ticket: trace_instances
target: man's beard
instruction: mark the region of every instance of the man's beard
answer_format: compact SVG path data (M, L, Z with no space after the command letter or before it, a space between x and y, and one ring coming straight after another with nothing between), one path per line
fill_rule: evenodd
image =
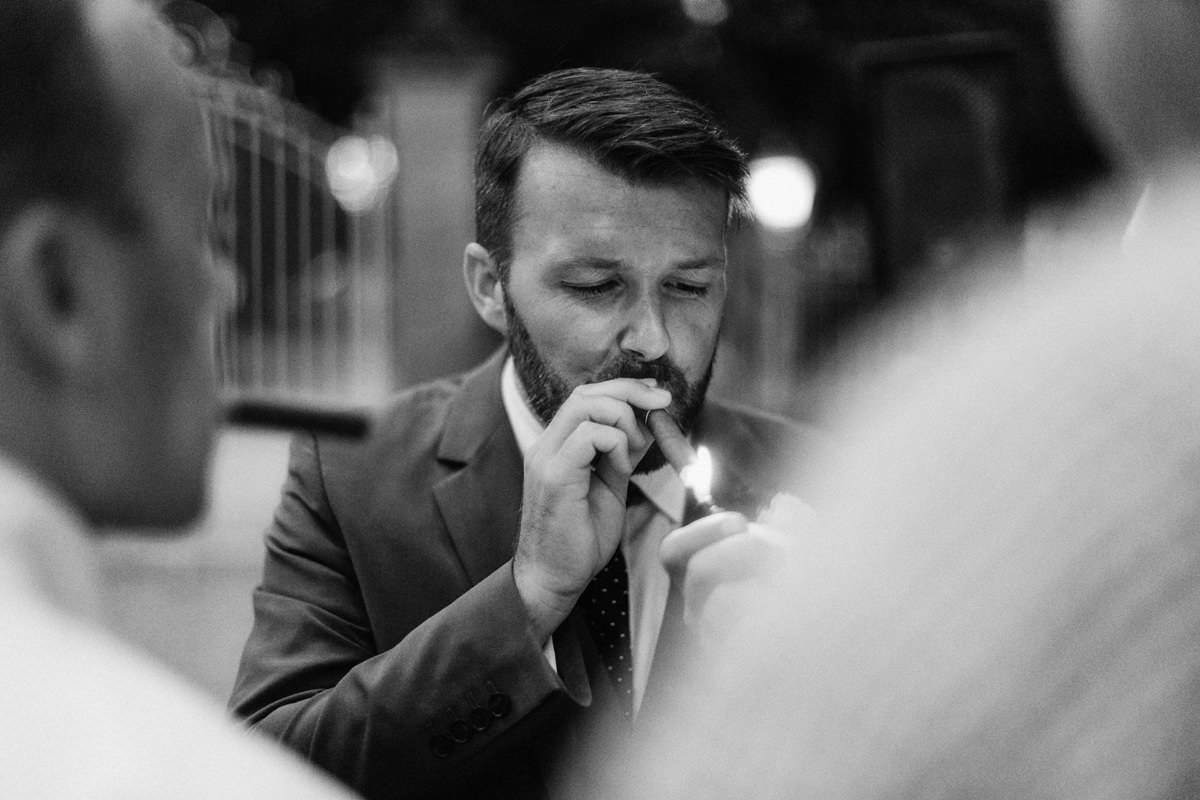
M690 433L703 405L715 358L710 360L703 376L696 384L690 384L680 369L665 357L650 361L643 361L623 353L601 366L586 382L595 383L617 378L655 378L660 387L668 390L673 398L668 410L685 434ZM544 425L548 425L574 388L559 376L541 356L532 341L527 329L506 293L504 299L506 313L509 351L513 357L517 375L526 393L526 398L532 410ZM651 472L667 464L665 457L655 441L634 469L637 474Z

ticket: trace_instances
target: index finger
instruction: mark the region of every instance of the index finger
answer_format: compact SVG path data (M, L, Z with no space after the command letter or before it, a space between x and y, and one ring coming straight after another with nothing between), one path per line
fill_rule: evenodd
M695 554L719 541L747 530L748 522L744 515L737 512L726 511L701 518L668 534L663 540L659 549L660 560L669 573L675 574L684 570L690 560Z
M670 391L659 387L653 379L615 378L600 382L580 384L574 391L584 396L604 396L616 399L645 410L665 408L671 403Z
M641 449L648 445L646 434L639 428L635 418L635 408L630 399L645 404L670 404L671 393L634 379L616 379L597 384L586 384L576 387L563 403L547 426L542 438L551 450L557 449L581 423L590 421L622 430L634 449Z

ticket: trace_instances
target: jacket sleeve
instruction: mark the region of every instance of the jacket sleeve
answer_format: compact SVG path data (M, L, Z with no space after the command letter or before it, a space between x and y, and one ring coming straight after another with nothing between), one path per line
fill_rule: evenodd
M254 593L254 624L242 658L230 705L234 712L368 796L399 797L454 793L453 788L486 778L493 783L507 772L528 774L529 746L572 706L589 702L585 678L569 688L545 659L542 643L535 641L508 562L382 652L377 648L351 559L324 493L317 444L310 436L295 440L282 500L267 534L263 581ZM575 642L555 636L559 660L578 661Z

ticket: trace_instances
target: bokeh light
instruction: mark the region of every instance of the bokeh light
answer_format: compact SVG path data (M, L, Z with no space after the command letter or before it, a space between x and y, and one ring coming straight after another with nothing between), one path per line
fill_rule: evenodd
M361 213L375 207L382 200L396 175L398 167L398 156L394 145L387 139L381 136L364 137L356 135L346 135L335 141L330 147L326 157L326 172L330 190L340 205L349 213Z
M682 7L685 14L690 20L697 24L709 26L715 26L725 22L729 14L729 8L725 0L682 0Z
M799 228L807 224L812 215L817 185L815 172L809 163L801 157L790 155L778 155L755 158L751 161L748 188L749 201L757 221L767 228L778 230L789 230Z

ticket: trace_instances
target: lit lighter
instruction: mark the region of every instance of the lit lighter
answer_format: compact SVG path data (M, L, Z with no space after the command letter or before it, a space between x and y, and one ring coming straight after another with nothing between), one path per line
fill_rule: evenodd
M711 492L713 465L709 449L702 445L697 450L692 446L669 413L662 409L648 411L644 420L657 442L666 459L676 470L689 494L686 515L689 519L694 519L723 511L721 507L713 503Z

